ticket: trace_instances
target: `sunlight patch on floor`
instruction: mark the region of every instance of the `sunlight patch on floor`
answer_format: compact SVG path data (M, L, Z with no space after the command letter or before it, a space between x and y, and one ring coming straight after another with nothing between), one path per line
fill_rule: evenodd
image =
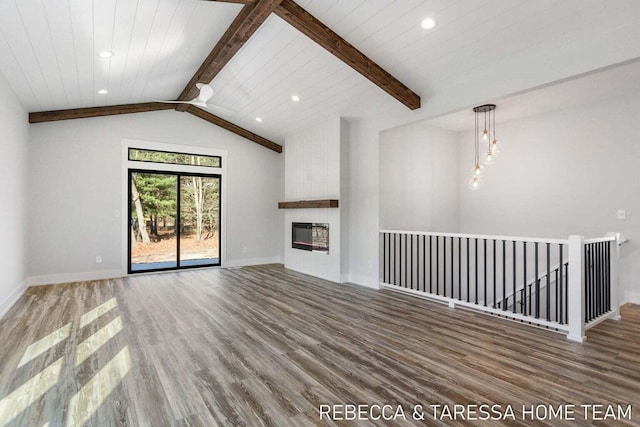
M128 347L125 347L97 373L73 396L69 402L67 424L68 427L84 425L113 390L124 378L131 368L131 359Z
M110 340L123 329L123 323L121 317L117 317L112 321L96 332L78 345L76 353L75 366L79 365Z
M29 345L18 365L18 368L22 366L44 353L57 344L69 337L71 329L71 323L69 323L45 337Z
M80 328L84 327L117 306L116 298L112 298L88 312L81 316L80 321Z
M64 357L62 357L45 369L0 401L0 426L5 426L14 418L47 392L52 387L57 383L63 364Z

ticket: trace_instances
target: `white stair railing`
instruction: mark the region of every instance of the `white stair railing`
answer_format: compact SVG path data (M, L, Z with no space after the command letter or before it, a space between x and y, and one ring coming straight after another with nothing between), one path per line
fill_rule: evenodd
M612 234L602 238L585 240L582 236L571 236L567 239L553 239L390 230L380 230L380 283L382 287L447 303L452 307L461 306L565 333L570 340L583 342L585 330L606 318L619 318L617 295L617 267L619 255L619 234Z

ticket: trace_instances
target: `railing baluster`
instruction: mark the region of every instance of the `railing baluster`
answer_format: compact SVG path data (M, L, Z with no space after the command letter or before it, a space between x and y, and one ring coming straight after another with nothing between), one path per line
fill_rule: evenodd
M593 256L592 271L593 276L592 285L592 312L589 320L593 320L597 315L598 284L599 280L598 275L598 270L597 251L598 253L597 243L592 245L592 258Z
M426 292L426 236L424 235L422 236L423 244L423 248L422 269L423 273L422 278L422 292Z
M600 289L599 302L600 300L599 309L599 315L606 313L605 306L605 287L606 283L605 274L606 267L605 266L605 242L602 242L598 245L600 246L599 250L600 254L600 278L601 276L600 285Z
M595 249L593 243L590 247L590 256L591 260L590 264L591 268L590 267L591 279L590 283L591 287L591 305L590 310L589 321L595 317L595 309L594 311L595 303L595 281L596 283L595 276Z
M601 276L600 297L600 314L604 314L606 312L605 308L606 298L606 278L605 274L606 270L606 242L602 242L600 245Z
M433 245L433 236L430 236L429 239L429 272L430 270L429 277L429 285L430 293L433 293L433 257L434 252Z
M410 236L410 241L408 257L409 263L408 262L409 267L408 282L409 286L413 291L413 243L414 237L412 233Z
M598 315L598 290L600 279L600 272L598 266L598 243L594 243L592 251L593 261L593 286L592 303L591 317L589 320L595 319Z
M462 287L461 263L462 259L462 257L461 259L462 249L462 238L458 236L458 300L462 300L462 293L461 295Z
M611 303L611 295L612 289L610 277L611 277L611 246L617 244L617 240L612 242L608 242L606 246L606 269L605 276L607 285L606 286L606 302L605 306L608 311L612 310Z
M594 318L602 314L602 284L603 280L602 275L602 253L601 251L602 247L602 243L596 243L596 259L597 277L596 284L597 288L596 295L596 309Z
M592 309L592 315L590 320L593 320L597 315L597 306L598 300L597 302L598 284L599 281L598 276L598 262L597 258L598 254L597 243L592 245L592 252L593 262L592 266L593 278L592 284L593 286Z
M555 286L555 320L559 322L559 307L558 303L559 299L559 284L558 280L559 274L558 274L560 266L554 270L555 276L555 282L554 280Z
M517 273L516 258L517 248L516 241L512 241L512 247L513 269L513 291L512 295L513 299L513 313L517 313L516 294L516 287ZM521 306L521 313L523 312L522 307L522 293L520 300Z
M497 284L496 267L496 260L497 256L496 251L496 241L497 240L493 239L493 297L492 295L493 301L493 307L495 310L496 306L496 288Z
M478 304L478 239L474 237L475 253L475 304Z
M598 313L599 309L598 304L598 296L600 285L600 271L598 259L598 243L594 243L592 247L593 257L593 295L591 316L588 320L592 320L598 317Z
M531 314L530 313L530 304L531 306L530 298L527 298L527 294L526 290L527 284L527 242L523 242L523 289L525 289L524 296L524 303L523 305L524 309L523 314ZM529 305L529 309L527 313L527 302Z
M550 314L551 302L550 298L551 294L550 277L551 272L550 271L550 243L546 243L546 262L547 266L546 273L547 278L546 283L547 283L546 298L546 320L550 321Z
M467 266L466 271L466 282L467 286L466 293L466 301L470 303L470 240L467 236L466 241L466 262Z
M569 262L565 263L565 288L564 286L565 293L564 304L565 302L564 309L565 319L565 323L568 323L568 298L569 278L569 272L568 263Z
M487 256L487 239L483 239L483 255L484 259L483 266L484 275L483 280L483 291L484 293L483 304L486 308L487 304L487 261L488 263Z
M447 240L446 236L443 236L443 290L443 294L446 298L447 294Z
M440 282L439 277L440 279L439 268L439 236L436 236L436 295L440 295Z
M559 300L557 304L559 308L559 318L558 316L559 323L564 324L563 309L563 270L564 272L563 265L563 245L559 243L559 261L558 265L560 270L559 279Z
M454 238L450 236L450 270L451 290L450 297L453 298L454 296L454 243Z
M538 270L539 264L538 266L539 259L538 255L539 251L539 243L535 241L534 246L535 270L535 274L534 279L536 284L535 291L535 317L538 318L540 317L540 284L538 278Z
M502 264L502 273L503 285L503 289L502 296L503 294L502 303L502 307L503 311L507 310L506 297L506 241L502 239L502 253L503 257Z
M404 280L403 285L406 289L408 279L407 274L408 270L407 266L408 260L408 235L404 233Z
M607 249L609 242L602 242L601 247L602 271L602 279L601 296L602 300L601 305L601 313L603 314L608 311L607 306L607 297L608 283L607 276L608 272L607 263Z
M397 285L396 268L396 262L397 258L396 253L396 233L393 233L391 242L392 244L392 255L393 253L392 260L393 260L392 267L391 279L393 285Z

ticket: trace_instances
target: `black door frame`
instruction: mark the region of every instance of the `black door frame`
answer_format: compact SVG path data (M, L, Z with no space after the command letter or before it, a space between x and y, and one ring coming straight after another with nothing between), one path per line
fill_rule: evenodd
M222 174L217 174L182 172L145 169L129 168L127 173L128 179L127 184L128 188L127 211L127 238L128 242L127 251L127 273L131 274L180 270L211 267L220 267L222 259L222 210L221 206L222 200ZM177 197L175 227L176 237L176 267L158 268L132 271L131 266L131 223L133 203L132 202L132 188L131 184L134 173L143 173L167 175L171 175L176 177L176 191ZM219 214L218 233L218 248L219 254L217 263L199 265L185 266L180 266L180 202L181 197L180 188L180 181L182 177L193 177L216 178L219 180L219 187L218 210ZM142 224L138 226L146 226L146 224Z

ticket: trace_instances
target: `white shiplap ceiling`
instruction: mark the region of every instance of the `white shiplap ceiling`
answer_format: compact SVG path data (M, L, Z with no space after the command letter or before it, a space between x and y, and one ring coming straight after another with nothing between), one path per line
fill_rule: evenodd
M0 70L30 112L175 99L240 10L242 5L194 0L0 0ZM554 49L612 33L630 35L640 24L640 0L298 0L299 4L420 95L424 105L433 94L441 94L478 76L495 74L496 68L507 69L511 60L526 60L528 53ZM215 91L213 103L235 111L223 118L282 144L288 131L337 115L355 117L407 110L404 106L273 14L211 83ZM632 37L621 38L616 49L633 51L640 42ZM424 31L419 22L428 15L438 21L435 30ZM102 59L96 54L104 49L116 52L114 58ZM531 70L557 66L531 61ZM298 94L303 100L293 104L290 95ZM98 89L108 89L108 95L98 95ZM262 124L255 121L257 116L264 118Z

